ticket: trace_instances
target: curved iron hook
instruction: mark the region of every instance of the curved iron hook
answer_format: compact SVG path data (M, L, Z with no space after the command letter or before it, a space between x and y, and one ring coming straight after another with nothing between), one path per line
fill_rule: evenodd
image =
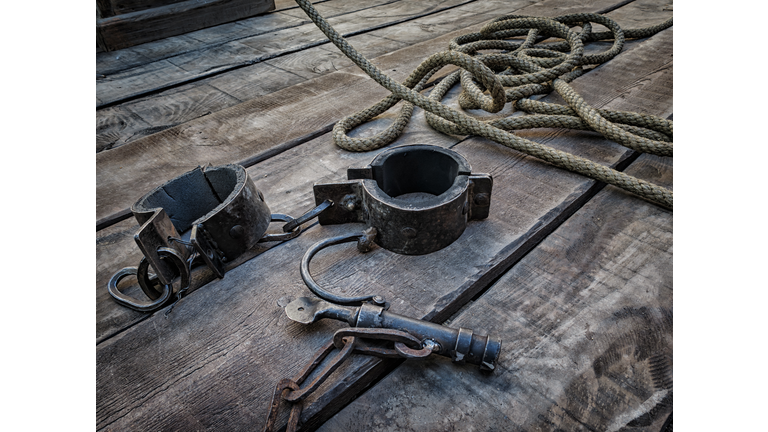
M323 299L338 304L345 305L362 304L363 302L370 301L376 304L381 305L385 304L385 300L383 296L379 295L369 295L354 297L345 297L333 294L320 287L311 275L309 268L309 264L314 255L324 248L338 244L356 241L359 243L358 248L364 251L369 250L373 238L376 234L375 229L370 229L364 232L348 235L334 237L323 240L310 247L302 258L300 270L301 276L304 282L307 286L314 294Z

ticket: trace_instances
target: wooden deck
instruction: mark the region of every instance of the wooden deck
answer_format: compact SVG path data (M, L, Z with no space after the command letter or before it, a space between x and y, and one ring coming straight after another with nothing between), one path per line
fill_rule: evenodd
M379 152L349 153L334 146L329 132L337 120L371 105L388 94L343 56L290 0L278 0L272 13L116 51L97 53L96 332L98 430L261 430L277 379L294 375L342 324L328 319L306 327L288 320L282 308L289 300L310 295L299 274L300 257L313 244L328 237L359 231L361 225L310 226L296 240L257 247L220 281L204 268L194 273L193 292L177 304L170 315L133 312L116 304L106 291L107 280L120 268L137 265L142 255L132 237L138 227L127 208L148 190L201 164L242 163L274 212L298 216L314 206L313 183L345 181L347 166L367 164ZM362 255L353 247L330 248L313 261L313 274L326 285L350 295L378 291L392 301L393 312L500 337L504 341L497 371L487 374L436 355L422 361L385 360L356 354L304 405L303 430L531 430L661 431L672 413L672 212L623 191L574 174L481 138L448 136L430 129L418 107L409 126L393 145L423 143L452 148L467 158L474 172L490 173L495 180L489 219L470 222L464 234L448 248L423 256L396 255L380 248ZM450 40L504 14L545 16L604 11L625 29L657 24L673 14L671 0L565 0L461 1L325 0L315 6L359 50L395 79L402 80L428 55L447 49ZM621 55L571 83L592 106L672 117L672 27L646 39L628 41ZM672 159L640 154L591 133L539 128L516 133L672 189ZM394 116L388 113L354 133L368 135ZM459 92L454 88L446 101L454 104Z

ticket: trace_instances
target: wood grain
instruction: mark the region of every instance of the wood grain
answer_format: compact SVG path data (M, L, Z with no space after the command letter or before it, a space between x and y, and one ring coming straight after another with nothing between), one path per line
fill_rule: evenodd
M276 2L276 10L262 15L191 32L186 34L167 38L97 55L97 74L108 75L130 68L139 66L189 52L211 47L215 45L250 36L304 24L307 21L281 12L287 4L294 9L298 7L294 0L284 0ZM337 1L341 8L353 10L357 2ZM313 4L323 5L333 3L329 0L313 2ZM379 0L385 2L390 0Z
M450 321L449 326L470 328L479 333L496 335L504 341L497 371L486 375L467 365L457 365L436 356L422 362L408 361L324 424L319 431L348 430L407 431L440 430L621 430L658 431L672 410L672 213L609 186L571 217L476 300ZM672 159L643 155L627 169L630 174L672 188Z
M102 9L102 17L106 17L116 15L143 10L149 9L170 4L181 2L185 0L122 0L118 1L114 0L97 0L97 4L108 4L108 7ZM109 11L111 13L105 13L105 11Z
M641 88L646 89L648 94L659 93L663 94L666 87L671 86L670 78L671 74L670 70L661 75L662 81L648 81L643 76L629 75L622 69L619 73L631 79L617 82L615 76L616 72L609 72L605 79L600 74L596 80L580 80L578 85L587 86L596 81L600 85L591 87L599 94L607 94L599 87L609 84L626 88L643 84ZM422 116L415 116L414 122L409 128L409 132L398 141L403 143L414 142L435 142L435 136L444 138L448 141L436 141L448 146L456 142L456 139L437 134L424 124ZM291 200L274 202L281 197L291 198L291 196L283 195L282 191L276 194L271 193L269 189L263 191L267 194L270 206L276 211L299 214L311 206L311 197L305 196L304 201L298 205L294 203L286 209ZM557 137L561 136L563 132L555 130L537 130L525 132L526 137L544 142L553 145L553 140L557 141ZM134 266L138 263L134 260L125 260L122 264L114 265L107 269L107 273L99 273L97 277L98 287L103 287L111 274L119 268L126 266ZM625 69L642 71L647 57L641 53L638 58L628 53L622 56L629 65ZM391 118L391 114L387 114L380 119L356 131L356 133L363 135L367 134L372 130L387 122L387 118ZM589 141L584 145L570 141L569 146L577 146L577 150L582 156L593 157L590 151L595 148L594 143ZM106 334L111 334L120 329L114 329L113 323L104 327L97 325L97 337L102 337ZM321 181L311 176L303 181L303 186L305 193L309 193L311 186L311 181ZM338 178L342 178L344 174L344 169L351 163L344 160L334 169L340 173ZM626 104L628 100L624 98L620 101L616 101L616 98L621 98L620 92L618 96L614 94L612 101L603 97L603 103L610 102L614 104L618 102ZM110 302L99 303L99 308L104 307L121 309ZM364 166L372 155L364 154L359 160ZM644 111L653 112L655 102L651 101ZM131 241L120 246L127 248L136 248ZM132 200L137 199L143 192L137 190ZM300 95L304 92L302 88L293 89L297 91L296 95ZM289 166L282 166L276 169L282 170L293 169ZM328 151L335 153L340 151L331 146ZM324 159L322 154L318 153L311 157ZM262 110L269 111L275 107L265 106ZM342 152L341 152L347 159L353 156ZM642 98L632 98L631 100L642 100ZM260 173L255 179L262 179ZM652 52L645 49L644 52ZM261 188L260 184L257 180L257 184ZM309 143L305 145L313 145Z
M151 63L112 75L97 81L97 94L102 103L96 107L106 106L188 81L198 79L235 67L243 66L325 43L329 43L322 33L311 23L277 30L235 40L204 49L170 57L155 64ZM389 3L329 18L331 25L343 25L343 33L356 33L386 26L422 15L429 14L473 0L430 0L416 3L406 2ZM173 73L165 80L155 72L166 67ZM182 78L174 74L178 70L171 66L180 67L186 63L185 73ZM206 63L196 68L192 66L195 59L205 59ZM146 84L129 86L123 81L127 80ZM142 78L146 72L152 76L151 84Z
M109 108L109 112L101 114L103 110L97 110L98 135L111 145L107 148L114 148L155 132L165 129L170 124L179 124L193 119L188 117L178 118L165 117L147 127L146 120L132 124L126 119L126 125L101 120L100 117L119 112L121 117L147 119L137 106L138 101L145 107L153 104L184 103L174 101L168 95L181 95L187 88L194 92L195 87L211 85L229 94L238 100L243 101L275 91L300 82L299 76L305 79L310 79L353 65L350 61L333 46L321 45L252 65L156 94ZM434 20L436 15L444 25L430 33L432 37L494 18L489 14L481 14L477 10L487 11L487 5L475 2L412 21L395 25L368 33L356 35L349 38L355 47L368 57L372 58L423 41L423 37L409 40L407 36L409 27L402 27L423 20ZM392 34L400 35L396 41L386 37ZM100 141L97 146L97 150L106 148ZM151 82L141 82L141 86L152 86ZM206 111L216 112L215 106ZM265 65L276 67L279 73L274 69Z
M324 127L351 113L368 106L370 101L387 94L354 67L334 74L353 74L360 77L358 82L353 76L321 77L306 83L213 114L193 123L170 129L97 156L97 220L128 207L135 197L127 195L122 185L129 182L141 190L148 190L201 163L219 163L235 161L263 152L271 144L307 135L314 128ZM429 53L445 49L450 39L473 29L479 29L479 24L383 56L378 60L380 67L396 79L402 79ZM218 146L212 148L207 140L203 142L209 151L200 152L198 136L202 131L215 132L220 140ZM287 125L274 120L277 105L283 105L278 114L289 119L302 118L301 122L293 122ZM585 9L569 5L550 11L549 15ZM353 99L349 96L359 91L368 92L369 100ZM131 167L132 173L116 175L125 166ZM541 15L547 11L537 6L531 11ZM336 81L349 86L346 92L336 86ZM190 127L200 133L185 133ZM334 101L334 105L327 109L327 101ZM153 176L146 176L147 171L155 172ZM269 112L261 112L269 106ZM270 115L274 119L262 119Z
M295 373L307 357L331 334L335 324L321 322L307 328L288 323L279 305L307 292L298 276L298 259L311 243L335 234L356 230L355 226L313 227L294 240L273 248L184 299L167 319L158 313L102 342L97 348L97 429L175 429L212 428L232 430L260 428L275 378ZM312 267L321 282L349 294L375 288L392 299L394 312L439 320L447 318L483 289L559 224L564 215L576 210L594 187L594 183L481 139L468 139L454 148L468 158L475 171L490 171L495 178L491 218L472 224L456 243L436 253L420 257L396 256L378 248L365 256L344 247L327 250ZM351 154L335 149L326 135L249 168L249 172L273 209L308 208L313 200L309 186L314 182L341 180L347 165L370 161L374 154ZM671 59L671 29L643 43L604 66L603 93L615 93L606 106L621 110L627 101L643 97L644 91L622 92L638 79L646 89L667 88L667 99L654 99L652 114L667 115L671 108L671 70L645 77ZM573 132L550 139L550 144L613 165L628 153L622 148L588 134ZM303 419L319 419L340 408L334 402L343 399L350 385L335 379L329 385L333 399L312 399ZM341 374L362 385L374 378L378 362L356 357ZM449 145L451 139L427 130L420 114L401 142L431 142ZM633 62L630 56L640 49L653 53L651 64ZM576 89L593 77L589 74L573 82ZM626 73L634 68L636 76Z
M274 9L274 0L188 0L173 3L99 19L96 24L97 42L106 52L185 33L260 14Z

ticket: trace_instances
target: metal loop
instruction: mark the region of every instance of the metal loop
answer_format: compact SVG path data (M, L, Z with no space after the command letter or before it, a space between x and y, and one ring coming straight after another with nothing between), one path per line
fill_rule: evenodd
M149 269L149 261L144 257L142 257L136 273L139 285L146 296L152 300L156 300L161 296L163 291L159 287L163 285L159 280L156 275L150 276L148 271Z
M401 357L410 358L418 358L425 357L431 353L430 349L426 355L422 355L422 344L421 340L407 332L393 329L381 328L359 328L347 328L338 330L334 335L333 339L334 345L338 348L344 344L344 338L353 337L358 339L357 345L355 349L356 352L387 358L397 358ZM395 349L390 349L372 346L365 344L364 339L395 342ZM396 348L400 345L403 352Z
M162 247L158 249L158 255L161 260L166 258L172 261L172 266L175 270L175 277L181 276L181 283L179 291L189 286L191 262L186 261L179 252L172 248ZM146 258L142 258L138 268L137 275L139 284L146 295L153 300L159 297L161 291L156 288L159 284L157 279L149 277L148 270L150 265Z
M141 312L151 312L162 306L171 296L172 292L172 285L164 285L163 290L159 298L149 303L138 301L120 292L117 286L121 279L129 275L137 275L137 267L126 267L114 274L110 280L107 287L109 293L117 303L134 310Z
M309 211L303 215L289 222L283 226L283 232L290 232L306 222L320 215L324 211L334 205L333 201L329 199L325 199L320 205Z
M288 232L281 234L266 234L258 241L259 243L277 241L285 241L290 240L297 237L301 234L301 228L302 227L298 226L295 231ZM283 214L271 214L271 222L287 222L289 223L295 220L291 216Z
M355 304L360 304L366 301L371 301L375 299L377 304L384 304L384 298L378 294L354 297L344 297L333 294L323 289L316 283L309 270L309 264L313 256L322 249L329 246L348 242L369 240L367 233L358 233L350 235L334 237L320 241L308 249L302 260L300 268L301 277L309 289L319 297L331 302L344 305Z
M412 359L425 358L432 354L432 350L429 346L425 346L420 349L414 349L409 347L403 343L399 342L395 342L395 350L400 356L408 359Z
M170 299L173 293L173 287L171 284L163 285L162 291L157 291L154 282L148 277L148 269L149 265L146 259L142 259L139 268L131 267L125 268L113 275L108 284L108 291L115 301L124 306L142 312L152 312L163 307L166 302ZM158 256L162 259L169 259L181 277L180 286L179 291L185 290L189 285L190 281L190 272L188 267L186 261L176 250L171 248L162 247L158 249ZM142 290L153 301L149 302L139 301L126 295L119 291L117 285L122 278L129 275L136 275Z
M299 390L299 384L287 378L279 381L275 389L272 400L270 411L263 432L272 432L274 429L280 404L283 398L282 394L286 389L295 390ZM297 427L300 414L302 410L302 401L293 402L290 415L286 429L288 431L295 431Z

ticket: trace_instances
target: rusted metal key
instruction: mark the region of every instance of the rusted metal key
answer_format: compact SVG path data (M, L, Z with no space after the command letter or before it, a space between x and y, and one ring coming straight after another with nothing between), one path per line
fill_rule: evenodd
M472 330L463 328L455 329L426 321L411 318L386 311L384 307L364 302L360 307L342 306L322 300L301 297L288 304L285 308L286 314L291 320L304 324L310 324L322 318L329 318L347 322L351 327L368 328L381 328L394 329L406 332L421 340L422 346L430 349L434 353L449 357L455 362L464 362L479 365L482 370L494 371L500 352L501 340L490 336L475 335Z

